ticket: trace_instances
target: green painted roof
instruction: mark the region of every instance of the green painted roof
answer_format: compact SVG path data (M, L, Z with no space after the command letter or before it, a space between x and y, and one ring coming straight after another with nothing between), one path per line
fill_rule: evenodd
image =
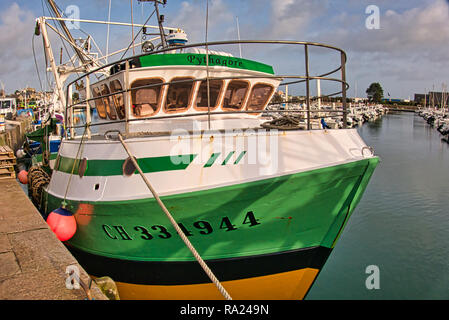
M179 65L202 66L206 66L206 54L186 53L179 53L175 54L160 54L143 56L139 58L142 67L162 66L169 65ZM274 74L273 66L254 61L240 58L209 54L209 66L221 66L238 69L251 70L270 74Z

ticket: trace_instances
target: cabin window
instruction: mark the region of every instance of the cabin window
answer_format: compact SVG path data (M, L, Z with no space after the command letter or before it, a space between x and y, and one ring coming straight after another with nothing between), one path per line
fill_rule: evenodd
M174 83L170 84L168 88L167 96L166 100L165 109L166 112L176 112L185 111L189 107L189 103L191 99L193 86L194 82L192 81L186 81L188 82ZM177 78L172 79L172 82L180 81L193 80L193 78L187 77Z
M106 111L103 100L102 98L99 98L101 95L100 91L98 87L94 87L92 90L94 98L98 98L94 100L98 115L100 118L105 119L106 117Z
M225 94L223 105L223 109L240 110L243 106L247 94L249 83L245 81L233 80L228 85Z
M209 80L209 89L210 109L214 109L218 106L220 93L223 86L223 80ZM203 80L200 85L195 103L195 107L198 109L207 110L208 108L208 90L207 81Z
M109 119L114 120L118 119L117 118L117 117L113 107L112 109L111 100L112 100L111 96L109 96L103 98L103 102L106 110L107 116L108 114ZM110 92L109 88L106 84L102 84L101 87L101 94L104 96L110 94Z
M143 80L138 80L132 83L131 87L131 91L132 105L133 115L137 117L146 117L151 116L157 112L159 108L159 104L163 79L141 79Z
M118 93L112 96L111 96L113 104L115 107L117 114L120 119L124 119L125 118L125 114L124 97L123 93ZM110 88L112 93L118 92L122 91L122 86L119 80L112 80L110 84Z
M262 110L265 106L274 89L272 85L266 84L257 84L252 88L249 101L247 107L248 110Z

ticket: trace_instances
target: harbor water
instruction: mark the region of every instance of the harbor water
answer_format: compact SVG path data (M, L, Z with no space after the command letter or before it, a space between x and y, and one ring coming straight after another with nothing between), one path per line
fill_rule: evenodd
M366 123L357 130L367 145L374 147L376 153L381 159L360 203L355 210L331 255L307 296L307 300L329 299L449 299L449 144L441 141L442 135L417 114L404 112L400 113L390 113L373 122Z

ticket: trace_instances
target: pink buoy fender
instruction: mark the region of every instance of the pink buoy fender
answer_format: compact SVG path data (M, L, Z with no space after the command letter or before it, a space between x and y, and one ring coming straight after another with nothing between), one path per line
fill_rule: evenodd
M57 238L61 241L66 241L72 238L76 232L77 228L77 224L75 218L72 213L64 208L60 207L61 208L56 209L49 214L46 221L52 231L56 234Z
M28 184L28 172L25 170L21 170L18 174L18 179L20 183L24 184Z

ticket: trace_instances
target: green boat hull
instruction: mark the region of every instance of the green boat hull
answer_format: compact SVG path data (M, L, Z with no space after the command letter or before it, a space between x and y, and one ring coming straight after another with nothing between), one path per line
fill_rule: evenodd
M237 281L245 279L264 277L307 269L320 271L360 199L379 160L375 157L329 167L272 178L200 191L164 196L162 200L198 252L222 281ZM153 198L135 200L107 202L83 202L67 200L67 209L74 213L78 223L77 232L66 244L86 270L94 276L110 276L120 283L148 286L185 286L211 283ZM62 200L47 194L46 210L47 214L61 205ZM316 274L305 285L302 291L307 292Z

